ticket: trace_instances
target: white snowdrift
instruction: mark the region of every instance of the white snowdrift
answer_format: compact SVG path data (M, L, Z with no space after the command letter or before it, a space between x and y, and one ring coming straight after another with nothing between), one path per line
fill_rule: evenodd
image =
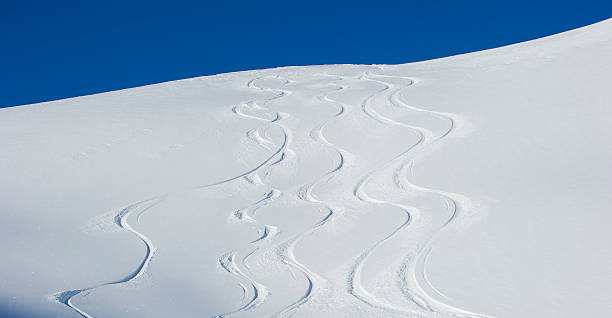
M612 19L597 24L546 38L492 50L412 64L364 66L342 65L279 68L203 77L90 96L0 110L0 242L3 256L0 265L0 315L47 317L167 317L253 316L296 317L611 317L612 280L611 219L612 155Z

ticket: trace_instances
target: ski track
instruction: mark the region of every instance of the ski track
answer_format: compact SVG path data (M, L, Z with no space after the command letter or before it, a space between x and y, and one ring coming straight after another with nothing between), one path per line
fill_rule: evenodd
M400 314L414 315L419 313L400 309L377 298L360 285L360 271L367 259L380 245L394 236L409 225L411 217L411 210L418 215L422 212L415 208L406 206L391 202L372 198L363 189L373 174L384 169L397 161L401 161L400 168L395 171L392 177L397 187L403 190L411 189L418 192L432 193L439 196L446 204L451 215L444 223L422 246L417 253L416 257L407 256L404 260L398 275L402 284L402 291L407 298L427 312L431 312L436 315L448 315L458 317L489 317L489 316L467 311L442 302L429 295L416 276L422 276L429 288L444 298L448 298L431 284L425 273L425 265L433 243L452 221L457 218L460 210L459 201L470 202L466 197L456 194L418 186L408 181L406 170L412 171L415 159L418 155L420 150L448 136L456 128L457 116L453 114L431 111L406 104L398 97L403 88L395 89L396 85L370 78L367 72L359 79L373 81L381 84L385 87L362 102L362 111L371 118L383 124L398 126L412 129L418 133L419 139L415 144L380 168L369 173L355 188L354 194L358 199L374 204L386 204L403 210L407 215L407 220L384 238L376 243L357 258L349 275L349 293L371 306L376 307ZM449 128L436 138L433 133L425 128L402 123L381 115L376 110L372 108L371 101L375 95L384 93L392 89L396 90L386 96L391 105L400 106L418 112L426 113L449 121ZM375 77L383 77L408 80L410 82L404 87L408 87L416 83L412 78L388 76L376 74ZM419 261L423 270L421 274L417 273L416 268ZM412 290L411 285L416 288L417 292ZM410 159L404 157L414 154ZM413 281L408 281L406 277L410 277Z
M72 298L83 293L88 293L96 289L104 286L117 285L134 281L143 275L148 269L149 264L155 252L155 248L152 241L148 237L134 229L128 222L128 217L136 211L139 217L149 209L156 205L164 199L164 197L156 197L132 204L120 210L114 219L117 226L135 236L145 244L146 249L145 256L135 271L122 278L109 282L89 287L73 290L62 291L51 296L54 300L67 306L82 316L88 318L94 317L78 307L72 302Z
M340 208L334 206L330 203L317 199L312 193L316 186L322 182L329 180L343 168L348 152L329 142L323 134L324 128L333 121L341 118L345 111L345 106L341 103L334 101L328 97L328 94L316 97L321 101L331 103L339 108L338 112L332 117L317 125L309 132L310 139L317 143L331 148L337 153L339 160L338 165L313 182L300 187L297 193L298 199L321 207L328 212L325 216L316 223L309 229L297 235L279 246L277 254L281 256L282 261L286 264L296 269L302 273L308 282L308 286L303 296L271 316L274 317L279 317L291 314L297 310L311 299L321 287L327 285L327 280L311 270L302 263L298 261L294 254L295 247L304 239L309 235L313 234L316 230L333 220L334 215L340 211ZM346 88L334 82L344 80L343 77L326 74L323 75L337 79L329 84L338 86L338 90L333 90L331 93L343 90Z
M349 294L369 306L398 316L427 317L431 314L458 317L491 317L461 309L440 301L449 298L432 285L425 271L434 241L471 203L467 197L454 193L422 187L411 182L408 175L414 176L413 168L416 157L426 148L450 135L463 119L454 114L427 110L404 103L400 97L401 90L415 84L415 79L366 72L359 76L349 78L378 83L384 87L365 98L360 106L362 112L373 120L384 125L407 128L417 134L417 140L404 151L381 166L366 173L353 188L353 196L360 201L376 206L386 205L405 212L405 220L390 233L362 252L355 260L349 270L346 289ZM403 259L397 274L402 294L409 301L418 306L418 310L393 304L378 298L364 287L361 281L361 273L370 256L382 245L413 224L423 212L415 207L395 202L377 199L367 193L365 188L373 176L395 166L391 179L399 190L433 194L445 202L450 216L436 231L421 244L415 255L408 255ZM228 222L257 224L256 211L272 203L283 195L281 191L265 184L258 174L267 169L266 174L294 153L289 148L292 132L281 122L292 115L278 111L271 111L265 106L270 102L292 94L289 90L256 86L257 81L264 78L280 79L279 75L254 78L247 82L247 87L276 94L272 97L262 101L254 100L241 103L230 108L233 113L240 117L264 122L266 125L249 130L245 134L249 140L271 153L267 158L249 170L229 178L191 188L195 190L216 186L242 179L257 187L267 188L261 198L249 205L230 214ZM336 79L328 84L338 86L337 90L316 97L321 101L332 104L338 109L337 113L312 128L308 134L313 142L333 149L338 154L338 165L311 183L300 186L296 194L297 199L311 204L328 213L310 228L277 245L275 251L281 262L301 273L307 281L307 287L302 296L275 313L271 317L290 316L313 297L322 288L327 285L327 280L304 265L295 256L295 247L307 237L332 220L344 208L314 197L313 191L318 185L331 179L343 169L347 160L352 154L327 140L323 132L327 125L342 118L349 106L330 98L329 94L348 88L337 83L350 77L322 74ZM237 308L212 317L224 317L249 311L263 304L270 293L270 289L252 278L249 271L248 259L260 250L260 245L275 239L282 229L265 223L261 236L249 242L239 251L229 251L218 257L218 265L235 278L242 291L242 296ZM136 212L138 224L143 213L167 198L171 194L165 194L125 206L115 217L116 225L139 239L145 246L145 256L136 269L126 276L116 280L80 289L62 291L50 296L53 300L66 306L85 318L94 318L73 303L73 298L81 294L87 294L100 287L133 282L146 273L155 251L155 246L149 238L132 227L128 221L130 216ZM439 118L448 121L448 129L438 134L426 128L404 123L383 115L374 108L373 99L383 96L392 105ZM271 126L280 128L283 136L281 146L277 145L265 135ZM403 86L385 81L384 78L407 81ZM438 297L431 296L428 290L433 292Z
M84 310L75 305L72 300L76 296L84 293L88 293L103 286L117 285L134 281L145 273L148 268L155 251L153 243L148 237L134 229L127 221L128 217L137 209L149 202L154 202L138 212L137 219L139 223L142 215L149 209L158 204L172 194L164 194L153 198L133 203L120 210L114 219L117 226L140 239L145 245L146 249L144 258L137 269L130 274L120 279L114 281L79 289L62 291L49 296L51 300L62 304L68 307L83 317L88 318L94 318ZM280 160L284 157L284 151L286 147L288 136L283 128L283 144L269 157L258 165L250 170L233 177L212 183L193 188L198 189L215 186L223 184L256 174L256 172L260 170L281 154L283 155ZM235 105L231 111L243 117L252 118L266 121L267 119L246 114ZM239 105L246 105L254 109L260 110L264 109L257 105L255 101L244 103ZM253 140L260 143L265 142L257 130L253 135ZM282 119L281 114L277 112L269 121L274 124ZM261 287L255 283L252 286L260 288L255 291L256 296L262 293L259 289L265 290L265 287ZM282 97L287 93L283 92L284 93L267 100L268 101ZM253 87L253 82L258 78L251 80L248 84L249 87ZM246 294L246 289L241 283L240 285ZM247 131L247 137L252 136ZM271 149L263 145L265 149ZM177 193L184 192L179 190Z
M418 292L427 302L428 306L438 314L444 314L461 317L492 317L485 315L465 310L443 302L430 295L420 283L417 277L421 276L431 290L443 298L450 299L444 294L432 285L426 274L426 265L435 240L459 217L462 209L466 211L471 202L468 198L459 194L418 186L408 179L407 174L414 176L413 168L415 161L420 153L418 153L410 159L403 162L398 170L394 172L393 179L399 189L405 190L410 189L417 192L435 194L445 201L450 216L434 234L428 238L417 253L416 257L407 256L398 274L405 290L409 290L409 284L405 279L410 276ZM448 129L438 136L428 133L426 140L420 145L419 149L429 147L447 137L458 128L457 123L466 123L463 119L456 115L451 113L427 110L410 105L402 101L399 96L402 90L400 89L388 96L390 103L418 112L425 113L449 122ZM406 267L411 267L411 275L404 275ZM410 78L411 86L416 82ZM377 74L378 77L391 77ZM422 268L420 272L416 271L418 267ZM407 265L412 261L412 266ZM406 77L394 77L406 79ZM419 127L410 127L416 129Z
M421 312L397 306L377 298L363 287L361 283L361 272L364 265L377 248L385 242L392 238L398 233L410 224L413 218L411 211L418 212L415 208L400 204L372 198L365 192L364 188L367 184L373 175L402 159L414 149L421 145L431 133L425 129L401 123L381 115L372 108L371 102L378 95L383 94L392 89L392 86L380 81L373 80L368 78L368 72L358 78L361 80L366 80L382 84L384 87L366 98L361 105L362 111L370 118L380 123L387 125L394 125L412 129L417 131L418 136L418 140L397 156L382 166L371 171L363 178L358 182L353 191L353 195L359 200L376 205L388 205L401 210L406 214L406 220L389 234L359 255L350 270L347 285L347 289L348 293L370 306L379 309L389 312L395 315L404 315L424 317ZM417 295L407 295L410 300L417 305L425 309L426 305ZM412 85L413 81L410 81L406 86Z
M264 77L257 77L247 82L247 87L277 94L263 102L263 106L259 106L256 101L240 104L244 106L248 106L252 109L263 111L266 117L262 117L252 114L248 114L236 107L232 107L232 112L242 117L260 120L281 128L284 136L282 145L267 159L252 170L222 182L234 180L244 177L249 183L259 186L266 186L258 176L258 171L277 165L286 159L285 152L289 151L290 135L287 128L280 123L282 119L289 117L289 114L279 112L267 113L266 104L290 94L289 90L273 89L256 86L255 82ZM259 250L258 246L246 253L241 260L242 268L235 263L237 251L231 251L221 256L218 260L221 267L239 280L246 280L251 287L252 296L245 304L236 309L212 316L221 318L248 311L257 307L264 303L270 292L268 287L254 280L249 273L249 267L246 261ZM282 195L282 191L270 187L269 191L259 200L244 208L238 210L231 214L229 220L232 221L256 223L255 214L257 210L273 202ZM264 225L263 234L258 238L250 242L245 249L250 249L251 244L259 244L271 239L281 231L278 227L271 225ZM247 132L247 137L265 149L272 150L275 144L263 137L260 131L261 127ZM248 293L243 284L239 282L246 294ZM203 186L207 187L215 184Z

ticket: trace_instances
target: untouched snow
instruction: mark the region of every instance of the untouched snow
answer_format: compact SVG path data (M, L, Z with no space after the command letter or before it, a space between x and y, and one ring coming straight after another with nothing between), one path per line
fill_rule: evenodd
M610 208L612 179L612 19L597 24L546 38L492 50L412 64L367 66L341 65L279 68L203 77L90 96L0 110L0 242L3 256L0 265L0 315L39 317L382 317L612 317L612 241Z

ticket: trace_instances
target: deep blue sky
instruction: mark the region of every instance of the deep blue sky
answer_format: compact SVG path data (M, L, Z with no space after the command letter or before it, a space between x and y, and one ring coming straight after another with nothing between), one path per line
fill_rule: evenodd
M122 1L0 1L0 107L32 103L101 92L184 78L242 70L280 66L340 63L402 63L446 56L506 45L557 33L603 20L612 16L612 0L550 1L434 1L385 1L377 0L367 1L222 1Z

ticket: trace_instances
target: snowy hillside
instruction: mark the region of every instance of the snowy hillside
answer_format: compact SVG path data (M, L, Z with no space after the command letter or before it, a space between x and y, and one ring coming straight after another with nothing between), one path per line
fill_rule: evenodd
M0 315L23 317L581 317L612 317L612 243L610 203L612 198L612 19L597 24L546 38L492 50L412 64L367 66L347 65L293 67L222 74L40 104L0 109L0 244L3 256L0 265Z

